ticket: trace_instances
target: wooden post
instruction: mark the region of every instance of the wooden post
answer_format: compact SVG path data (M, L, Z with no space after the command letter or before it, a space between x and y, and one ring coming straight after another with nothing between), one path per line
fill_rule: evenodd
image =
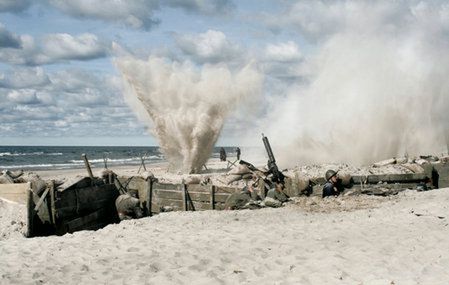
M183 209L184 211L188 211L188 206L187 195L187 191L186 184L182 183L184 184L181 184L182 188L182 192L183 196L182 195L183 201Z
M51 180L50 185L50 198L51 212L50 216L53 224L56 225L56 216L55 199L55 181L53 180Z
M26 237L33 237L34 229L34 224L33 226L34 221L34 217L35 213L33 205L34 205L33 198L33 192L31 188L31 184L32 183L28 182L29 187L27 195L27 228Z
M147 181L146 185L147 195L147 208L148 214L151 218L152 214L152 180L150 177Z
M89 177L92 179L92 184L93 182L93 176L92 171L87 158L86 154L82 154L82 157L84 161L86 168L88 172Z
M212 210L216 209L215 208L215 186L213 185L211 185L210 190L210 205Z

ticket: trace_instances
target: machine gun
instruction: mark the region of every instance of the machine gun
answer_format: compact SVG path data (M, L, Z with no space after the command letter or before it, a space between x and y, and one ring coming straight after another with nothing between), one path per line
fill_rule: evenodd
M285 176L284 175L278 168L269 142L267 137L262 133L262 139L267 153L269 158L267 166L268 166L268 173L269 173L273 175L272 180L273 182L278 183L284 184L284 180Z

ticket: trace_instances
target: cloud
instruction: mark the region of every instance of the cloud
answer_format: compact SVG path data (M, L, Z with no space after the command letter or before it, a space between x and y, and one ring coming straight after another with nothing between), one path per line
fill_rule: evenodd
M0 12L6 12L17 13L22 12L29 8L30 5L31 7L31 0L1 0L0 3Z
M41 67L32 67L34 68L26 67L16 67L4 73L0 73L0 87L13 89L15 88L19 89L37 87L46 85L50 83L49 79L47 75Z
M133 113L125 103L121 91L120 79L113 76L99 76L86 71L77 69L69 70L60 70L56 72L47 73L43 68L23 68L14 68L0 75L1 80L0 97L0 119L2 123L2 130L0 137L45 137L49 136L58 137L79 137L96 135L114 137L119 132L121 136L136 136L144 133L144 127L136 119Z
M153 12L159 8L159 0L147 0L125 1L92 0L71 1L57 0L48 0L48 3L63 12L74 17L100 20L113 23L118 23L131 28L137 29L150 30L153 26L158 24L160 21L153 17Z
M16 48L16 49L21 47L21 42L20 38L16 35L13 34L7 30L6 29L4 26L5 25L0 24L0 48Z
M175 35L175 39L178 47L187 55L191 57L195 61L201 63L210 62L208 63L226 62L231 61L241 56L241 49L235 44L231 43L223 32L214 30L208 30L207 32L195 35Z
M79 60L88 60L105 57L109 51L108 44L98 39L96 35L87 33L74 36L67 34L50 34L45 36L37 42L34 38L28 35L24 35L20 36L21 48L14 49L8 48L0 49L0 59L2 62L19 65L28 65L30 66L46 64L50 64L62 61Z
M169 0L167 1L163 1L163 4L172 7L184 9L185 11L199 14L212 15L218 15L229 14L236 8L232 1L224 0L213 0L209 1L195 0Z
M288 41L288 42L276 44L267 44L265 51L265 59L271 61L288 62L297 61L301 59L302 55L297 44L292 41Z
M12 90L7 96L12 102L22 104L35 104L39 103L39 101L36 95L36 90L23 89L21 90Z
M234 10L235 6L232 1L226 0L212 0L208 1L196 0L146 0L124 1L92 0L71 1L57 0L46 0L50 5L63 12L74 17L88 19L99 20L110 23L116 23L134 29L150 30L161 22L153 15L163 6L174 8L179 8L185 11L196 14L213 16L230 14Z

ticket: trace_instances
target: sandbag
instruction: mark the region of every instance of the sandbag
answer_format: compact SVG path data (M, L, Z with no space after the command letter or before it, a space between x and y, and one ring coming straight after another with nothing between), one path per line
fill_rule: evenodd
M392 164L395 164L396 163L396 159L394 158L390 158L392 159L389 159L377 162L372 165L375 167L380 167Z
M14 183L14 179L6 173L5 173L0 176L0 184L12 184Z
M402 164L401 166L413 172L414 173L424 173L425 171L423 167L417 164L411 163L404 163L406 164Z
M345 187L350 186L352 182L351 178L352 178L350 174L348 173L344 173L340 172L339 171L338 176L341 181L341 184Z
M200 184L202 180L202 176L198 175L191 175L187 177L184 180L184 184Z
M224 180L226 180L226 184L231 184L231 183L242 179L242 175L238 174L234 174L232 175L227 175L226 179Z
M229 171L228 174L235 175L240 174L238 175L242 175L246 174L251 173L251 171L247 166L243 164L239 164L234 168Z

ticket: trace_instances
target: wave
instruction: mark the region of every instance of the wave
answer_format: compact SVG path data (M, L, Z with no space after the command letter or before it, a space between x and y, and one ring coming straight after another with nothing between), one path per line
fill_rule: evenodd
M1 154L0 152L0 157L9 156L40 156L44 155L49 156L61 156L64 154L59 152L55 153L35 152L27 153L16 153L6 152L2 152Z
M59 169L80 168L84 168L84 160L70 160L69 163L41 163L31 164L5 165L0 165L0 169L37 169L41 170L50 169ZM108 159L107 162L108 165L136 165L141 162L140 157L132 157L134 158L112 159ZM88 162L93 166L98 166L104 163L103 159L93 159ZM145 161L146 163L157 160L159 161L164 159L158 156L151 156L150 159L146 158Z
M140 157L131 157L131 158L111 159L107 159L107 163L116 163L131 162L135 161L138 162L142 161ZM150 157L145 157L145 161L152 160L162 160L163 158L159 156L148 156ZM89 159L89 162L92 163L103 163L104 161L104 159ZM70 162L75 163L84 163L84 161L82 160L70 160Z

